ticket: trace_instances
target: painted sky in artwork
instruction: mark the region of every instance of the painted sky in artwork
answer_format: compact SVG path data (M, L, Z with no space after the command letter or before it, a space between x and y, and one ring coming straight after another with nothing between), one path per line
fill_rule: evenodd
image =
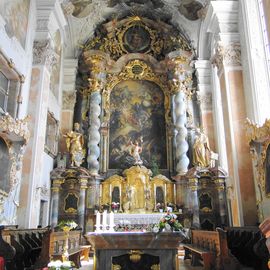
M140 155L144 165L150 168L153 161L155 159L160 169L167 169L166 140L165 116L164 109L164 95L160 88L154 83L147 81L130 81L132 80L119 83L112 91L110 99L111 108L110 115L110 133L109 150L110 154L109 165L109 169L116 169L125 168L132 164L132 160L130 158L130 144L132 140L133 144L137 140L141 146L140 140L142 137L142 152Z
M2 0L4 1L0 1L0 13L6 21L6 26L5 24L6 31L10 38L14 37L15 36L22 46L24 49L25 45L26 37L28 25L28 16L29 12L30 0Z

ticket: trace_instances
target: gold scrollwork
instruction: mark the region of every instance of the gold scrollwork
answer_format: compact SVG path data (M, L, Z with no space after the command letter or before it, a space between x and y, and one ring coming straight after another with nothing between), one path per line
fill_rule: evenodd
M158 264L153 265L151 266L151 270L160 270L160 265Z
M129 257L130 261L134 263L138 263L141 259L141 255L144 253L139 250L131 250L129 253L130 256Z
M109 74L107 78L107 83L105 87L102 94L104 102L104 107L105 113L104 118L104 122L108 122L110 115L110 94L113 89L116 85L122 81L131 80L147 80L156 83L162 89L165 98L164 103L166 114L165 118L166 118L167 123L170 123L170 116L169 118L170 110L170 93L169 88L167 84L167 79L165 75L158 75L153 72L152 68L143 61L136 59L137 60L132 60L128 62L128 63L124 68L119 74Z
M120 265L112 264L112 270L121 270L121 266Z
M184 37L179 35L175 37L175 33L170 33L165 36L161 32L157 27L152 27L151 22L149 25L149 20L145 20L144 18L137 16L133 16L125 20L120 21L114 26L114 30L109 32L105 37L100 35L89 41L84 47L84 51L93 49L102 51L110 54L113 59L117 59L123 55L132 51L128 50L125 38L126 34L130 31L132 32L132 28L140 28L149 35L149 43L144 48L143 53L150 54L156 57L160 55L165 51L171 51L177 48L187 51L193 51L188 41Z
M247 140L250 146L251 153L251 157L256 165L255 164L255 169L257 172L257 184L260 192L265 192L265 197L270 197L270 193L266 191L266 166L265 166L267 155L267 150L269 146L270 148L270 119L266 119L265 123L260 127L260 126L252 122L248 119L247 119L245 123L246 133ZM260 145L259 149L254 146L254 142Z

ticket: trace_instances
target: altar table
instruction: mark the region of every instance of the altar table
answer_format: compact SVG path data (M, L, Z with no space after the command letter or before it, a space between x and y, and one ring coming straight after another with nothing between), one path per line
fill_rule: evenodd
M177 255L179 244L185 238L181 232L167 232L157 233L148 232L144 233L138 232L126 232L104 233L97 233L91 232L86 234L87 239L91 245L95 252L95 261L94 270L113 270L113 261L122 256L130 255L133 252L158 259L157 260L160 267L156 269L165 270L177 270ZM131 267L130 269L136 269Z
M136 214L132 214L120 213L116 213L114 216L114 222L117 226L117 224L121 225L138 224L142 224L146 225L153 224L158 224L160 220L166 213L156 213Z

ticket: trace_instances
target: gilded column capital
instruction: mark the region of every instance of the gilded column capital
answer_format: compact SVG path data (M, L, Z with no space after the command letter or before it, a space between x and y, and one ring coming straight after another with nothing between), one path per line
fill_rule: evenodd
M89 65L91 73L96 75L104 71L105 69L105 64L106 60L104 55L98 54L93 54L86 51L84 54L84 58L86 63Z
M242 65L241 60L241 47L239 42L230 43L226 45L225 45L220 42L218 42L215 51L215 53L212 59L212 64L214 64L220 70L225 66L240 66Z
M79 178L80 188L81 189L87 189L88 181L89 180L85 178L81 178L80 180Z
M51 187L52 192L54 192L58 193L60 189L61 185L62 184L64 183L64 179L54 179L52 185L52 189Z
M225 184L224 179L215 179L214 182L216 186L216 189L221 191L224 190L225 190Z
M198 179L196 178L192 178L188 180L188 188L192 191L197 191L198 189Z

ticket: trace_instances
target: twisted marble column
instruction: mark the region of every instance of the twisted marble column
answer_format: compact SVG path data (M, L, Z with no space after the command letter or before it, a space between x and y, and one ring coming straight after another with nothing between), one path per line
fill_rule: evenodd
M101 94L97 91L91 93L90 100L90 105L89 126L89 130L88 151L88 155L87 160L88 164L88 168L93 175L98 175L99 170L99 166L100 146L99 147L100 139L100 122L101 106L100 108L101 100Z
M186 124L187 122L186 111L185 92L180 90L176 93L174 101L175 115L175 125L176 131L177 131L175 140L176 144L175 159L176 157L176 171L178 175L183 175L188 171L189 159L187 156L188 146L189 148L187 141L186 142L187 132Z

